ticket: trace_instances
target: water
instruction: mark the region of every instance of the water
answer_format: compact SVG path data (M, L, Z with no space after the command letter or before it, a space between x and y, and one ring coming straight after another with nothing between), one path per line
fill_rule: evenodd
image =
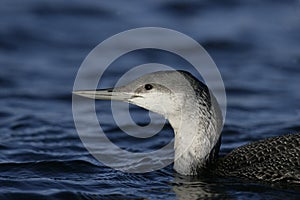
M0 77L0 199L186 199L209 198L238 199L250 198L261 199L280 199L287 198L296 199L300 197L300 187L285 185L270 185L231 179L189 179L173 172L172 165L154 172L143 174L127 174L107 167L93 158L84 147L79 138L74 127L71 108L71 93L75 76L82 61L91 49L111 35L132 28L147 26L159 26L178 30L198 40L212 56L219 68L226 86L228 101L228 110L224 129L221 154L226 154L232 149L252 141L286 133L297 133L300 129L299 85L300 81L300 2L296 0L276 1L238 1L234 0L226 1L134 1L112 1L102 2L94 0L83 1L77 0L68 1L48 0L44 1L34 0L3 0L0 7L0 64L1 68ZM165 127L159 144L156 140L139 143L124 134L111 123L110 109L105 109L110 102L97 102L99 117L104 116L107 131L114 134L113 141L125 148L135 151L148 151L170 141L173 136L169 125ZM176 68L185 69L180 61L172 56L153 51L144 51L119 60L107 75L103 86L113 86L115 76L121 76L125 69L138 64L156 61L169 64ZM147 124L149 120L147 111L132 106L133 117L139 124Z

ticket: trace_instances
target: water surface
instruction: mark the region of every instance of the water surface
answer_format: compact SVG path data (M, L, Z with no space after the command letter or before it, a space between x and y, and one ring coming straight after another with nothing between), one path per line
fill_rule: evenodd
M112 35L128 29L147 26L156 26L174 29L192 37L205 47L215 61L222 75L227 91L228 107L221 150L222 155L241 145L264 138L289 133L297 133L300 129L300 90L300 2L295 0L277 1L235 1L157 1L112 1L102 2L94 0L83 1L77 0L68 1L48 0L44 1L34 0L3 0L0 7L0 138L0 199L186 199L209 198L236 199L252 198L259 199L296 199L300 197L300 188L287 185L271 185L224 178L202 179L182 177L174 172L171 165L157 171L144 174L128 174L107 167L92 157L84 147L76 132L73 121L71 106L71 93L78 68L87 54L99 43ZM120 131L112 121L108 102L97 102L97 112L112 140L123 148L132 151L150 151L170 141L173 136L171 127L167 124L159 137L139 142ZM100 85L104 87L113 86L117 78L133 66L151 62L163 63L179 69L190 69L182 60L159 51L145 51L133 53L120 59L113 64ZM149 121L148 112L132 106L131 111L134 119L137 123L146 125Z

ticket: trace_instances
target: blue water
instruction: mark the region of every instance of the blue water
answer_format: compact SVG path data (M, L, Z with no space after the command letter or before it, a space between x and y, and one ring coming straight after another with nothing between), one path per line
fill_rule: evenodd
M171 165L154 172L143 174L128 174L107 167L93 158L83 146L74 126L71 107L73 82L81 63L86 56L98 43L115 34L128 29L147 26L155 26L169 28L182 32L192 37L205 47L218 66L226 86L228 105L221 150L222 155L239 146L258 139L300 131L300 2L296 0L275 1L245 0L212 1L208 0L196 1L124 1L72 0L68 1L50 0L3 0L0 4L0 150L0 199L196 199L207 198L240 199L250 198L257 199L296 199L300 197L300 187L285 185L271 185L224 178L216 179L189 179L174 173ZM179 65L179 60L168 55L145 51L119 61L113 73L107 73L105 87L112 86L114 78L123 74L126 67L133 66L139 63L160 62L171 64L174 68L189 69ZM107 121L107 130L115 135L114 141L126 149L148 151L160 144L155 140L142 146L130 139L120 141L123 137L123 133ZM137 116L137 123L148 123L149 117L146 111L134 107L130 110ZM108 102L97 102L99 116L109 116ZM162 141L166 143L173 138L172 129L166 124Z

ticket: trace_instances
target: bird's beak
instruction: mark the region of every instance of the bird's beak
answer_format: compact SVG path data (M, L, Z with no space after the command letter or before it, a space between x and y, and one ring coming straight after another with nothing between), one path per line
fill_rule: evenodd
M128 102L134 97L137 97L131 93L120 91L119 88L114 88L116 89L111 88L109 89L105 89L89 90L85 90L73 91L73 94L79 95L80 96L89 98L93 99L106 100L114 100Z

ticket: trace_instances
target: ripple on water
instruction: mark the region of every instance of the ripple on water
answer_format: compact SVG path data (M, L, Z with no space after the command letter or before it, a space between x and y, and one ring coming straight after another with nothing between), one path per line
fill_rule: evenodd
M223 134L222 155L228 153L231 149L254 140L280 134L299 132L299 69L300 57L298 1L294 0L278 1L240 1L236 0L167 1L136 1L132 4L122 1L74 0L70 1L48 0L27 0L25 5L22 0L6 1L0 8L1 17L0 36L0 175L0 199L177 199L204 199L208 198L237 199L253 198L262 199L299 199L299 187L266 185L233 179L201 178L193 179L176 175L170 165L158 171L142 174L129 174L114 170L94 159L84 147L74 128L71 109L71 91L76 73L83 59L94 46L108 37L131 27L150 26L156 24L188 34L199 41L209 52L219 68L226 86L228 99L228 112ZM145 152L159 148L170 141L173 136L171 128L166 126L164 132L158 136L143 142L131 138L117 129L109 112L104 110L109 104L99 103L99 118L111 141L123 148L132 152ZM142 52L120 61L103 82L112 86L117 77L134 63L160 62L183 69L189 69L183 60L160 51L156 53ZM149 122L148 115L138 109L131 109L137 114L136 121L141 125L145 125ZM98 144L97 148L110 155L105 145ZM143 160L151 164L152 160Z

